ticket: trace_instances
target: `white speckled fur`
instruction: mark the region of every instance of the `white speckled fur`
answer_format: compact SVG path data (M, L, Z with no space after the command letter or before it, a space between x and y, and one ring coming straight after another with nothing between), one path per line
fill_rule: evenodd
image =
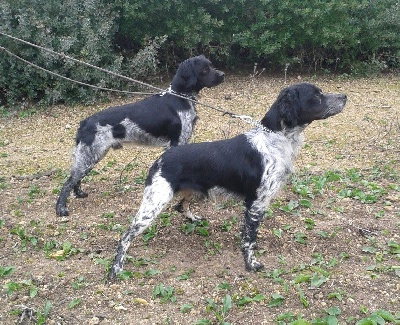
M181 134L179 138L179 145L183 144L188 143L189 140L193 130L193 126L196 118L196 114L194 105L191 101L190 103L191 109L186 111L178 111L178 114L182 124Z
M257 191L257 200L254 202L251 210L255 213L262 211L269 205L270 201L278 191L286 180L287 176L292 173L294 160L298 152L302 145L304 138L301 132L304 128L297 127L287 132L283 132L271 133L265 132L260 128L255 128L245 134L255 150L262 154L264 166L264 170L259 189Z
M173 191L169 183L160 175L160 171L157 171L152 179L152 183L145 187L142 202L136 215L128 229L121 238L118 245L116 257L109 274L115 276L120 271L121 271L126 253L133 238L142 233L145 229L149 227L168 202L173 198Z

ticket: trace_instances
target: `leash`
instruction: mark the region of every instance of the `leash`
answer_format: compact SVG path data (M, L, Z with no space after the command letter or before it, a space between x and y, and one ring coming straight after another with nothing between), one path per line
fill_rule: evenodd
M7 49L1 46L0 45L0 50L4 51L5 52L9 55L31 66L55 76L66 80L75 83L85 86L97 89L102 90L113 92L117 92L121 93L139 95L152 95L153 93L134 92L121 90L114 89L103 87L97 86L82 82L66 77L37 65L18 56Z
M201 105L219 112L224 116L227 115L232 118L236 118L254 126L258 126L267 129L258 122L254 121L252 117L247 115L241 115L198 101L195 96L177 93L171 89L171 86L165 90L149 84L114 72L71 57L63 53L60 53L16 37L10 35L0 31L0 35L7 37L14 40L28 45L47 52L86 66L125 80L131 82L138 84L142 86L156 90L157 90L161 97L167 93L179 98L185 99L197 104ZM97 86L78 81L61 75L39 66L13 53L1 45L0 49L9 55L21 61L38 69L68 81L76 83L85 86L101 90L136 95L153 95L157 93L135 92L120 90Z

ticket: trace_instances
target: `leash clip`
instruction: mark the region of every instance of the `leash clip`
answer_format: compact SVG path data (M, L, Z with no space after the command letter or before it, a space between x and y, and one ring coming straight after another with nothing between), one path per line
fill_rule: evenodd
M167 89L160 93L160 97L161 97L168 93L172 93L172 85L170 85Z
M249 123L252 123L253 122L253 118L252 117L247 115L243 115L231 114L231 117L236 118L238 118Z

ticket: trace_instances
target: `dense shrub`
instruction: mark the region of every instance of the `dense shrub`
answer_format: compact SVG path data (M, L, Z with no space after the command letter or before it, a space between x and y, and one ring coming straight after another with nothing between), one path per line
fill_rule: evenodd
M115 52L112 40L117 30L116 22L118 14L111 4L98 0L71 0L67 1L49 0L12 0L0 3L0 29L4 32L97 66L134 77L141 77L155 71L157 64L157 51L164 38L158 38L148 42L147 46L140 52L138 58L125 58ZM55 77L8 56L5 52L0 52L0 99L1 103L11 104L17 101L40 101L45 104L50 104L60 102L90 102L102 95L109 95L104 93ZM126 88L126 82L112 77L104 73L49 53L4 37L0 36L0 44L21 57L42 67L72 79L98 86L116 88Z
M360 61L367 67L399 67L400 39L397 34L400 29L400 10L398 0L331 0L327 1L311 0L175 0L166 1L144 0L129 1L121 1L119 6L120 16L119 44L123 47L133 49L142 46L141 39L167 34L168 41L162 52L166 61L181 55L180 59L197 52L204 52L225 63L253 63L258 61L269 67L283 67L288 63L304 69L315 70L321 69L355 71Z
M218 66L252 65L256 63L271 70L282 69L289 64L291 69L304 69L308 71L343 72L358 74L368 74L390 69L400 69L400 5L398 0L278 0L115 0L111 1L101 0L5 0L0 2L0 30L54 50L119 73L142 79L157 70L158 61L162 62L162 68L176 68L177 64L189 56L201 53L208 55ZM40 101L47 104L72 101L89 102L104 93L56 78L20 62L0 51L0 105L17 101ZM0 44L26 59L55 72L91 84L123 89L132 86L101 72L88 68L0 36Z

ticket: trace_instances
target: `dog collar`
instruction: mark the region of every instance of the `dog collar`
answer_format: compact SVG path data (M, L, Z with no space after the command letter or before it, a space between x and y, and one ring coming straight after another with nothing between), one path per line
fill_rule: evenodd
M163 96L168 93L174 95L179 96L177 97L182 97L195 101L197 100L196 96L195 96L191 94L179 93L175 91L172 89L172 85L170 85L166 90L161 93L160 92L160 96Z

